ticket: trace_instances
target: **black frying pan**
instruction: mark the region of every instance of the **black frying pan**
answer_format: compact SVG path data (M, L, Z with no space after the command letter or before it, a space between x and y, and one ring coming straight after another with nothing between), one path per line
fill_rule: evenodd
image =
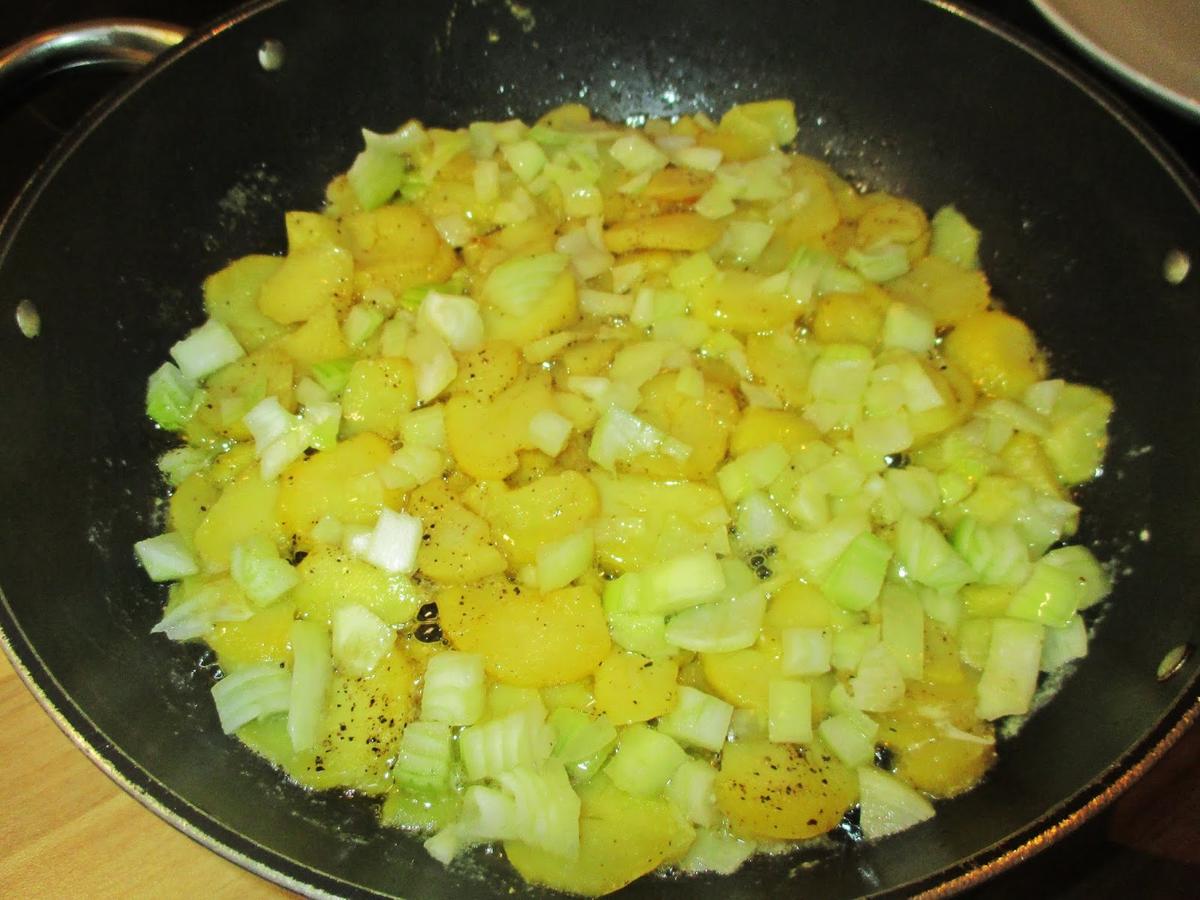
M962 887L1021 858L1086 816L1140 773L1196 715L1196 659L1164 683L1155 674L1166 651L1200 636L1194 585L1200 582L1200 468L1193 463L1200 382L1200 275L1173 287L1161 277L1170 250L1200 255L1196 185L1158 144L1082 84L977 21L920 1L557 3L536 4L530 32L503 2L344 3L294 0L247 9L235 27L202 32L88 122L47 166L0 232L0 302L9 312L0 331L0 548L1 622L13 654L61 722L83 737L111 772L181 827L268 876L308 891L436 897L500 895L521 884L502 862L479 855L472 873L446 872L415 844L378 829L368 805L300 791L218 732L198 651L147 638L162 602L132 561L129 544L155 530L156 456L166 444L141 418L144 379L182 331L201 320L198 282L235 255L283 247L280 209L318 207L326 178L352 160L360 125L386 131L410 116L445 125L515 115L531 118L559 102L582 99L606 117L721 109L742 99L784 95L796 100L802 127L798 146L871 185L909 195L929 209L953 200L986 234L984 260L997 292L1053 349L1057 372L1104 386L1118 405L1107 474L1086 493L1085 539L1124 571L1088 658L1055 701L1002 748L998 766L979 790L942 805L934 821L874 846L815 852L821 864L800 869L798 857L755 861L733 879L640 882L630 896L757 897L786 893L824 897ZM13 326L11 311L24 298L41 311L42 333L30 341ZM256 51L267 37L283 41L287 63L274 73L259 68Z

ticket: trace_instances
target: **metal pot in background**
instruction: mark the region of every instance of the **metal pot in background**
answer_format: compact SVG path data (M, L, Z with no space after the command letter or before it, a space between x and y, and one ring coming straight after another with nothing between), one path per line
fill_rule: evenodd
M1196 575L1197 549L1182 536L1195 518L1196 472L1187 470L1196 429L1185 413L1198 373L1184 339L1197 325L1196 279L1172 289L1161 280L1162 257L1173 248L1200 253L1193 185L1188 175L1167 176L1148 148L1077 86L970 22L924 4L843 4L830 20L803 20L812 12L765 4L750 11L690 9L686 22L666 9L642 10L636 34L619 14L564 4L533 10L540 24L527 36L500 4L460 9L450 31L437 3L387 27L393 9L357 3L373 27L355 35L350 17L294 0L200 43L168 63L46 173L45 189L5 228L0 303L32 298L42 314L44 333L31 343L10 328L0 336L0 384L22 384L20 395L0 392L4 421L29 423L0 453L0 485L0 504L17 512L0 526L3 626L42 690L117 776L223 848L314 888L350 893L354 886L436 896L462 891L412 845L378 837L365 810L288 790L266 767L213 732L203 684L188 653L146 641L160 601L133 566L126 547L145 532L155 487L155 438L139 417L144 376L199 311L198 280L232 256L281 244L280 209L317 205L325 176L349 163L358 125L385 129L413 113L434 122L536 112L579 93L609 115L693 103L719 109L735 99L784 93L795 97L808 126L800 149L831 154L837 166L933 206L953 199L983 226L992 251L985 263L1005 297L1034 324L1070 375L1098 382L1119 399L1114 454L1152 444L1154 452L1116 465L1088 498L1101 516L1090 536L1132 564L1086 668L1010 748L987 786L944 807L935 827L840 857L791 882L784 866L763 861L735 880L688 883L693 894L769 895L787 885L822 896L879 889L960 886L1024 856L1124 784L1171 738L1194 697L1195 660L1163 686L1153 672L1166 650L1200 631L1185 591ZM262 70L256 52L266 38L282 39L288 61L276 72ZM235 216L219 201L240 185L253 201ZM1101 669L1117 681L1111 707L1096 702ZM479 35L492 26L503 38L481 66ZM1148 545L1120 546L1146 523L1154 536ZM363 53L378 32L389 36L380 58ZM829 53L831 42L853 33L853 52ZM579 41L587 52L555 52L557 41ZM927 46L915 68L902 51Z

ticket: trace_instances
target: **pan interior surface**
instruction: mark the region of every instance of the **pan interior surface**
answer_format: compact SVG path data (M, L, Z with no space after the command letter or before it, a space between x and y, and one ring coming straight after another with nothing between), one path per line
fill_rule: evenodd
M755 860L734 878L638 882L628 896L761 897L789 888L823 897L857 896L927 882L932 873L961 872L986 849L1005 845L1114 774L1113 765L1151 737L1197 676L1195 659L1167 685L1153 676L1165 651L1200 634L1200 614L1190 592L1200 578L1200 468L1193 462L1200 428L1193 406L1200 389L1200 289L1195 276L1174 287L1162 278L1163 257L1173 249L1200 255L1200 217L1190 192L1141 139L1091 95L997 33L933 4L884 2L588 4L572 0L533 6L528 16L501 2L409 4L288 0L207 35L162 65L61 155L0 236L0 299L7 310L28 298L42 315L41 336L26 340L10 322L0 332L0 418L11 430L0 446L0 615L15 652L62 715L121 776L229 852L322 891L413 897L498 896L525 888L503 862L481 852L464 869L444 870L413 841L379 828L368 802L301 791L219 731L210 699L211 668L197 650L148 636L165 594L147 583L129 547L162 527L155 457L169 445L143 417L145 379L183 332L202 320L200 281L238 255L283 250L282 211L319 208L328 177L347 168L359 146L359 127L388 132L410 117L447 126L519 116L529 121L561 102L582 102L607 119L723 110L739 100L793 98L802 127L796 146L864 184L913 198L928 210L953 201L984 233L983 262L997 295L1036 330L1059 375L1096 384L1115 397L1117 410L1106 474L1085 492L1083 539L1116 564L1117 586L1087 658L1052 703L1002 746L997 768L976 791L941 805L934 821L879 844ZM286 48L285 66L269 73L258 65L257 48L270 37Z

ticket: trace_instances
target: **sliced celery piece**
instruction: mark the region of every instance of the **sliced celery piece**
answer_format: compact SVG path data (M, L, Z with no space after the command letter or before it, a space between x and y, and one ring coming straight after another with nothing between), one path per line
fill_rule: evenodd
M234 671L213 684L212 693L222 730L230 735L249 722L259 718L287 711L289 707L291 688L291 674L270 662Z
M146 397L146 414L161 427L171 431L181 430L191 418L197 407L197 393L195 380L185 376L175 364L165 363L148 378Z
M939 209L931 219L931 231L930 254L947 260L966 269L975 269L979 267L978 251L980 240L980 233L952 204Z
M772 679L768 686L768 735L771 742L809 744L813 738L812 688L808 682L794 679Z
M175 532L168 532L135 543L134 550L139 561L152 581L158 582L173 581L199 572L199 565L191 549L183 536Z
M844 609L858 611L865 609L875 601L882 587L893 551L887 543L869 532L865 532L858 535L839 556L822 583L821 588L824 594Z
M727 652L752 646L758 637L766 607L766 597L760 590L688 609L667 619L665 637L668 642L680 648L700 652Z
M720 812L716 805L715 786L717 770L707 762L699 759L688 759L676 769L666 788L666 796L693 823L704 826L714 826L720 818Z
M635 796L652 797L661 794L674 772L688 759L687 754L674 739L644 724L636 724L625 727L620 734L616 752L603 771L616 786Z
M898 778L873 767L863 766L858 769L860 793L860 824L865 838L874 839L903 831L934 816L935 812L930 801Z
M718 698L686 685L681 685L678 689L676 706L669 712L659 718L657 729L686 745L697 746L717 753L723 747L728 733L733 706Z
M444 793L450 786L453 763L453 749L451 727L444 723L424 721L413 721L405 725L392 775L393 782L400 788L418 796L438 795Z
M1072 572L1054 565L1043 558L1034 567L1027 581L1018 588L1008 606L1006 615L1053 627L1064 627L1076 612L1083 595L1083 586L1079 577Z
M331 641L329 632L324 626L308 621L295 621L292 626L290 637L293 653L292 677L288 721L288 731L294 751L302 751L313 747L319 739L321 722L325 712L325 701L332 675Z
M431 656L426 667L422 698L421 719L444 722L453 725L473 725L482 717L486 703L484 661L481 655L459 651L447 650Z
M1008 618L997 618L992 623L992 632L986 663L979 681L976 714L985 719L992 720L1009 715L1018 715L1028 712L1037 683L1043 644L1043 627L1036 623Z

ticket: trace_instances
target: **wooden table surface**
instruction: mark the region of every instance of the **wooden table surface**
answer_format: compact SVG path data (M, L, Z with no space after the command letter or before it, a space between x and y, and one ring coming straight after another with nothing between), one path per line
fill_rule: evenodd
M255 900L293 896L223 859L168 825L110 781L59 729L24 686L5 656L0 656L0 791L0 896L18 898L190 898Z

